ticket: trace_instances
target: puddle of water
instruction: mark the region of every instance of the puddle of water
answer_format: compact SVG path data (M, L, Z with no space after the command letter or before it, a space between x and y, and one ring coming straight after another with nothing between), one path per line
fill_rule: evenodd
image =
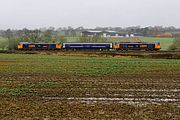
M114 90L123 91L128 91L132 92L130 91L141 92L180 92L180 89L168 89L170 90L166 89L158 89L160 90L156 89L116 89Z
M106 101L111 101L115 102L113 101L124 103L132 103L136 104L141 103L139 104L144 103L150 103L152 104L164 102L165 103L169 102L176 103L180 103L180 99L166 98L109 98L103 97L99 98L93 97L43 97L43 99L50 100L73 100L71 101L76 100L78 100L84 102L91 102Z
M114 94L114 97L110 98L106 97L43 97L43 99L50 100L60 100L79 101L87 103L104 102L108 103L109 102L124 103L134 105L139 105L156 104L160 104L158 105L165 103L169 103L180 106L180 99L176 98L173 98L177 96L171 94L174 93L180 92L180 89L158 89L160 90L156 89L116 89L116 90L124 92L132 92L130 91L137 92L173 92L168 94L164 94L158 93L161 95L155 94L148 94L144 96L137 98L132 94L125 94L125 96L123 97L115 97L119 95L120 94Z

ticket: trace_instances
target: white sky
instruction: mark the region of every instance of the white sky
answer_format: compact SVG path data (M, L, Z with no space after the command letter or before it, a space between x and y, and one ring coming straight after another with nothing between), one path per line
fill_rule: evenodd
M110 26L115 27L122 27L135 26L139 25L143 27L148 26L162 25L163 26L171 26L180 27L180 0L0 0L0 29L4 29L11 28L15 29L28 28L32 29L36 28L53 26L57 28L60 27L65 27L69 26L76 27L83 26L87 28L93 28L97 26L106 27Z

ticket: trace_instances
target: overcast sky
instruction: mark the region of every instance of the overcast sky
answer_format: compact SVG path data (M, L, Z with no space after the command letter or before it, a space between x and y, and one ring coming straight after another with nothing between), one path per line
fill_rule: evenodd
M171 26L180 27L180 0L0 0L0 29L4 29L11 28L15 29L28 28L32 29L36 28L53 26L57 28L60 27L65 27L70 26L74 27L83 26L87 28L93 28L97 26L108 27L108 26L119 27L137 26L139 25L143 27L148 26L162 25L163 26Z

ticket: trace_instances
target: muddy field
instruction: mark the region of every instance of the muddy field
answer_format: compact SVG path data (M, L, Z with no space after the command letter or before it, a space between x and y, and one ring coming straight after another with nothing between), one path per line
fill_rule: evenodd
M66 118L89 119L105 119L109 118L120 119L133 119L137 120L142 119L158 119L167 120L172 119L176 120L180 119L180 59L161 59L143 58L121 57L97 56L65 56L54 54L56 55L24 54L0 54L0 119L59 119Z

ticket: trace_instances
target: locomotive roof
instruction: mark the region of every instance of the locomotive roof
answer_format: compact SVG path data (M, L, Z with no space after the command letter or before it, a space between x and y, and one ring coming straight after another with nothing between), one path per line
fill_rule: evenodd
M119 42L117 43L124 44L156 44L161 42Z
M19 42L22 44L58 44L56 43L49 43L41 42L37 43L29 42Z
M161 42L117 42L115 43L126 44L156 44ZM113 44L109 42L103 43L88 43L74 42L67 42L62 44ZM25 44L56 44L58 43L53 43L39 42L35 43L33 42L20 42L18 43Z

